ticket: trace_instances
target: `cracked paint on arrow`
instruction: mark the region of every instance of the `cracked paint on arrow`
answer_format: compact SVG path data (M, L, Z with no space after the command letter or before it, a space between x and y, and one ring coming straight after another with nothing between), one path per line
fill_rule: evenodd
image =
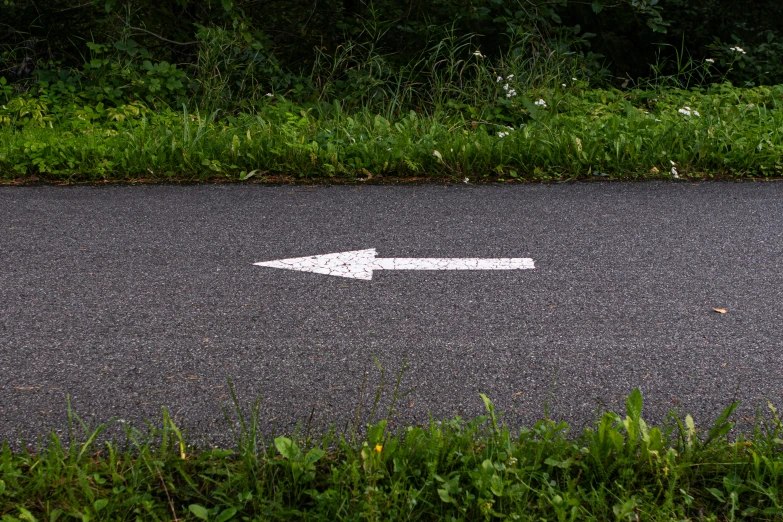
M518 270L535 268L533 259L527 258L376 258L377 254L376 249L361 250L254 263L259 266L310 272L341 277L371 280L374 270Z

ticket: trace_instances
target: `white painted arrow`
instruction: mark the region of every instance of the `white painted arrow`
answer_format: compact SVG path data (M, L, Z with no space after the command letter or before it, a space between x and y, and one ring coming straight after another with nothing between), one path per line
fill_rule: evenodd
M253 265L310 272L335 276L368 280L372 279L373 270L499 270L534 269L534 260L527 258L376 258L376 249L361 250L254 263Z

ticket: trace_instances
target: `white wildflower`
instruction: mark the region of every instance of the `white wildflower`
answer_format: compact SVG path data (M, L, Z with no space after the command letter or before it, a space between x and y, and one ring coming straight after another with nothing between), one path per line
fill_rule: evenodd
M501 82L503 80L502 76L498 76L496 80L497 83Z
M463 183L467 184L469 182L469 178L465 177L463 181Z
M266 93L265 96L268 97L273 97L273 94L271 93Z
M546 101L541 98L535 102L533 103L536 105L545 108L547 107Z
M678 173L676 168L676 164L674 161L670 160L671 165L672 165L671 169L671 173L675 179L679 179Z
M506 77L506 80L510 80L514 78L514 76L515 75L511 74Z
M730 50L741 53L742 54L746 54L746 51L742 48L738 46L730 48Z
M506 128L513 131L514 129L515 128L511 126L507 126Z
M503 87L504 90L508 91L509 89L509 85L507 82Z
M714 63L715 61L715 60L711 58L707 58L706 57L705 62L710 63Z
M483 57L482 53L478 50L477 50L473 52L473 55L479 57Z
M573 77L572 76L572 81L577 81L577 78Z
M684 106L684 107L678 110L678 112L687 116L700 116L700 113L694 109L692 109L688 106Z
M517 95L516 91L513 89L511 89L507 92L506 97L509 98Z
M567 85L564 83L561 84L562 87L566 87Z
M507 132L501 132L503 131L499 132L498 131L497 136L500 138L502 138L509 135L509 133Z

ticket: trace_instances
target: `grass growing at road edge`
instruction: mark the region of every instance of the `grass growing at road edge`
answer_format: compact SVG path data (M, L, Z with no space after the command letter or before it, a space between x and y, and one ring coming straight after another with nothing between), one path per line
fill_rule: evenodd
M703 90L660 89L623 91L589 89L577 83L573 86L549 88L517 95L500 116L487 109L464 104L446 104L429 112L380 113L360 108L348 113L338 102L301 106L280 97L254 112L220 119L217 111L209 114L171 111L153 112L140 106L70 108L61 113L16 106L12 115L0 116L0 181L26 180L31 176L54 182L117 181L279 181L283 175L287 181L392 181L401 179L466 181L558 181L578 179L707 179L780 178L783 174L783 86L739 89L719 84ZM501 99L505 84L498 83Z
M162 423L143 431L124 423L125 441L97 443L110 424L84 434L86 439L65 444L54 435L39 452L12 452L6 442L0 457L0 520L7 522L42 520L367 520L690 520L780 520L783 515L783 425L771 403L769 416L748 433L732 434L734 403L725 409L708 430L698 429L689 415L682 419L672 414L667 427L650 427L642 419L642 394L637 388L626 399L626 416L605 412L595 425L574 438L566 424L543 419L532 427L514 430L502 424L490 399L481 395L488 414L469 421L457 418L391 433L385 420L367 426L365 436L356 438L331 431L319 437L280 436L268 441L258 430L259 400L247 412L237 407L230 421L235 430L235 449L192 449L164 409Z

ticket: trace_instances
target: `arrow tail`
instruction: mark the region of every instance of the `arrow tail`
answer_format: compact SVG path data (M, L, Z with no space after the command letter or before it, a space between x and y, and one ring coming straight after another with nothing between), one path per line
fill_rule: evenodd
M373 269L388 270L502 270L535 269L533 258L500 258L494 259L472 258L376 258L373 264Z

